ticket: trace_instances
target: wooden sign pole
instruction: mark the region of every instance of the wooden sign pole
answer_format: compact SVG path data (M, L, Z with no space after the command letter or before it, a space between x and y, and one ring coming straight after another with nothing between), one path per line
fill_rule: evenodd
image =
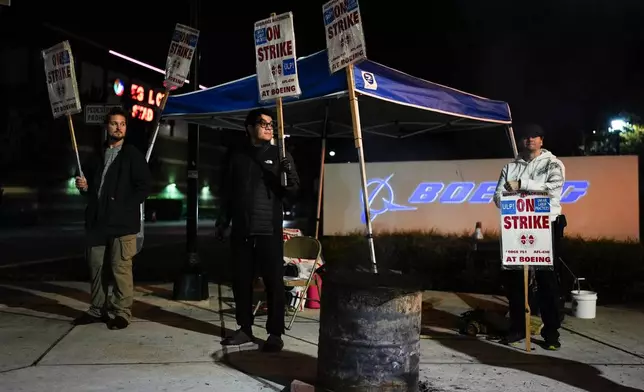
M156 126L153 134L151 138L150 143L145 156L147 162L149 162L159 130L160 130L161 116L163 112L167 102L170 93L169 89L166 89L164 95L160 104L160 108Z
M70 132L72 146L76 156L77 163L79 174L80 177L84 177L84 176L81 165L78 149L76 140L75 135L74 127L72 118L70 114L67 114L66 117L67 117L68 125Z
M367 228L367 237L370 250L370 258L372 265L372 272L378 274L373 235L373 231L371 219L366 175L366 171L362 139L361 125L358 102L355 90L353 64L349 64L346 68L347 82L354 135L355 146L358 152L361 181L363 200L363 206Z
M529 303L529 265L524 265L523 272L524 270L524 295L525 299L524 303L525 307L525 318L526 340L525 338L526 350L527 352L531 352L531 311Z
M279 153L281 158L285 158L286 156L285 138L284 131L283 106L282 97L276 97L276 107L278 127L278 145ZM287 177L285 172L281 179L283 187L287 185ZM271 17L275 17L277 13L271 13Z
M286 157L286 152L285 141L283 115L282 98L278 96L276 104L277 113L278 129L278 146L281 159ZM286 173L284 173L281 179L283 182L283 186L287 186L287 180Z

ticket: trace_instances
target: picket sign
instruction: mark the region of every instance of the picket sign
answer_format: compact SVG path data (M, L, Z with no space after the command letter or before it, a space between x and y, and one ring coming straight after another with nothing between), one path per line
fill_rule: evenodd
M524 293L526 344L526 351L531 352L531 312L529 304L529 268L554 269L554 258L552 240L552 227L550 198L547 192L503 192L500 202L501 251L502 269L524 269Z

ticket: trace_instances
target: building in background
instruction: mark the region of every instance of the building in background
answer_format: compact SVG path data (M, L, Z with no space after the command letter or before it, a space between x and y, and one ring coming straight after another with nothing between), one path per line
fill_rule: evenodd
M128 129L128 141L145 153L156 122L164 92L162 88L163 75L111 53L107 50L54 27L53 26L30 26L30 35L15 34L13 40L4 40L0 47L0 95L4 103L0 109L0 187L4 190L0 207L0 226L29 223L56 224L83 221L84 203L74 186L76 164L67 123L64 119L54 119L51 112L46 86L41 51L64 40L69 40L73 52L83 112L73 116L74 125L81 161L100 146L105 137L102 122L102 107L109 105L120 105L132 114ZM187 124L180 122L170 122L162 125L150 163L154 179L154 187L147 211L155 211L158 219L180 219L185 210L187 152ZM215 132L211 129L200 128L200 217L212 216L215 197L213 193L219 174L219 167L227 144L242 136L237 132ZM0 28L5 36L16 27L4 21ZM136 53L126 54L135 58ZM189 84L183 90L191 89Z

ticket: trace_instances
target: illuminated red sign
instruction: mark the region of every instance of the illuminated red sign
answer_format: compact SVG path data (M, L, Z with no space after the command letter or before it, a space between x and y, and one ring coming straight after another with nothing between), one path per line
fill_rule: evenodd
M135 103L132 108L132 117L145 121L150 122L154 120L156 108L160 107L164 96L164 92L158 92L153 89L148 89L141 85L133 83L130 85L131 99L139 103Z
M143 86L133 83L131 85L131 98L136 101L143 103L147 98L147 105L153 106L160 107L162 101L164 96L164 92L155 92L154 89L147 89Z
M128 87L124 84L122 79L115 79L113 86L114 94L117 96L128 96L123 92L130 90L129 99L133 100L131 111L132 118L135 118L143 121L150 122L154 121L156 114L156 109L160 107L165 93L136 83L131 83Z
M132 117L135 118L149 122L153 121L154 119L154 109L139 105L136 104L132 106Z

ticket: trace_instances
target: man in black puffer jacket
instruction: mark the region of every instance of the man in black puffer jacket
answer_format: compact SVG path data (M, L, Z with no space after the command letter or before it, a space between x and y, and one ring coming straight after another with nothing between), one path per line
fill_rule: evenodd
M269 336L263 348L266 351L280 351L283 347L285 295L283 280L283 217L284 203L293 201L299 188L299 180L292 157L287 152L285 158L281 158L278 148L270 143L273 137L273 123L271 111L265 109L255 109L248 114L245 123L248 141L241 149L230 153L220 189L221 201L220 212L216 225L217 235L221 240L232 221L231 240L233 260L233 290L236 306L236 320L241 329L222 341L221 345L239 345L253 341L252 327L253 321L253 283L255 266L259 267L266 289L268 310L267 329Z

